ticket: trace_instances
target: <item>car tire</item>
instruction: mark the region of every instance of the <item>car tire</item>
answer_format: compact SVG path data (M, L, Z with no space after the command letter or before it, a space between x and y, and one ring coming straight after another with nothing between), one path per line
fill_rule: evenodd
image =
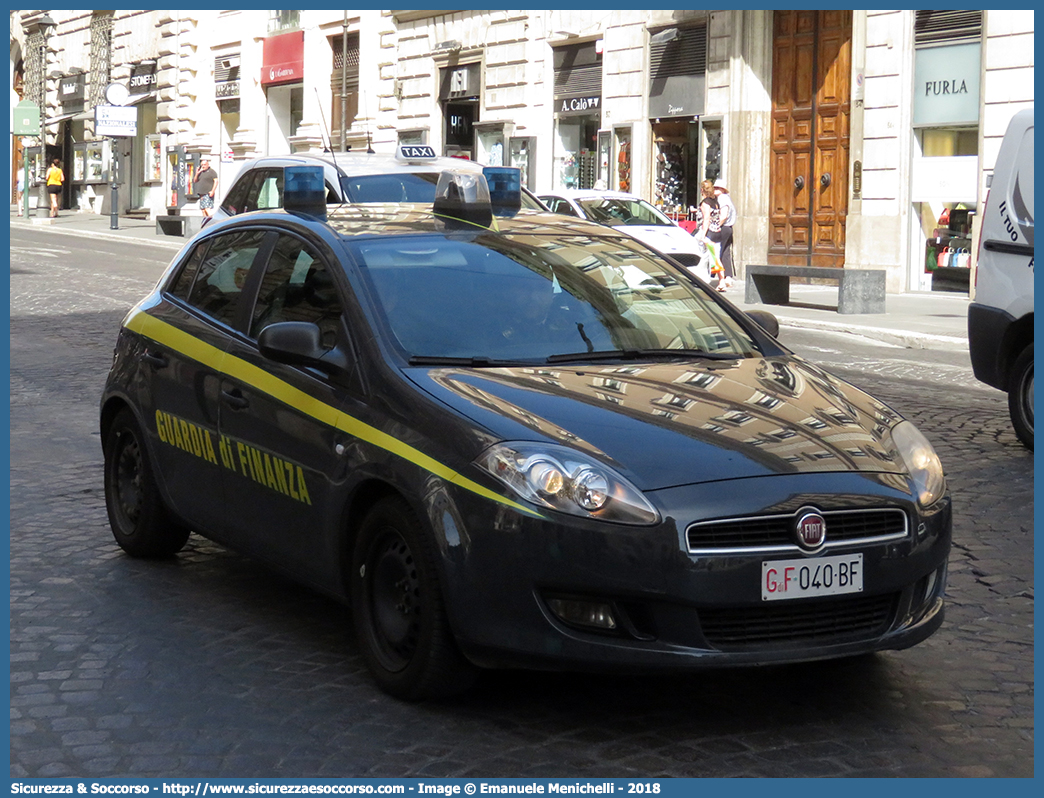
M1032 451L1034 446L1034 348L1032 343L1022 350L1015 362L1009 387L1008 400L1010 417L1017 436L1024 445Z
M459 652L450 630L439 585L433 547L412 509L398 497L389 497L377 503L362 523L355 543L350 582L354 627L365 660L380 687L394 697L413 701L455 694L468 689L477 671Z
M104 445L104 484L107 512L115 540L124 552L134 557L155 558L172 556L183 548L190 534L189 530L177 522L163 502L156 483L142 432L130 410L125 408L117 414L110 427Z

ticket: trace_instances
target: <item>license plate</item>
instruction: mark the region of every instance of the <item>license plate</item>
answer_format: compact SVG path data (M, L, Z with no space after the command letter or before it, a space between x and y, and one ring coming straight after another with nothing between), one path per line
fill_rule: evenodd
M863 553L825 557L767 561L763 562L761 591L762 599L766 601L835 595L863 592Z

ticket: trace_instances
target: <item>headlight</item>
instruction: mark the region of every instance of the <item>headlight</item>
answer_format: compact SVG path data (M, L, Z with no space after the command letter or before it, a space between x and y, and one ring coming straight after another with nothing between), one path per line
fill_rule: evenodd
M475 462L527 501L562 512L583 517L626 524L647 525L659 522L659 514L641 492L613 470L595 459L567 447L550 444L514 442L496 444L485 451Z
M943 495L945 488L945 480L941 463L932 446L919 430L910 421L903 421L893 429L891 435L898 454L908 470L913 489L921 506L926 507L938 500Z

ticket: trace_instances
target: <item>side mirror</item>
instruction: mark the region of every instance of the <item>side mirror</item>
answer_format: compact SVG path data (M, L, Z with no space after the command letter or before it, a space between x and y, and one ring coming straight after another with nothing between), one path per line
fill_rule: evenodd
M761 310L746 311L746 315L750 318L770 335L774 338L778 338L779 332L779 323L777 318L771 313Z
M294 321L270 324L262 330L258 336L258 347L263 356L274 361L291 365L309 366L326 370L341 365L335 362L336 356L331 357L332 351L323 347L321 330L315 323Z

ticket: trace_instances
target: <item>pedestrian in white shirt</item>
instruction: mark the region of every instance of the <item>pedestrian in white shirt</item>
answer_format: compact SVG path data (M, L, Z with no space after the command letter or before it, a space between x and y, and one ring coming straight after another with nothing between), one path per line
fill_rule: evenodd
M721 221L720 244L720 257L725 270L724 283L725 287L731 287L735 276L732 253L733 233L733 228L736 218L736 210L728 191L723 181L719 179L714 185L714 192L719 204Z

